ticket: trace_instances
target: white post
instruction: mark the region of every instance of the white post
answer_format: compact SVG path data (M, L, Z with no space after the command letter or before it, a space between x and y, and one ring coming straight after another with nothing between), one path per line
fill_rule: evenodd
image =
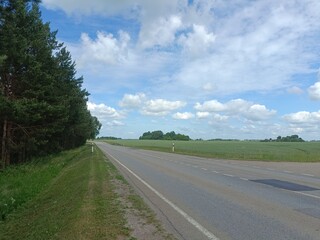
M91 146L92 144L91 151L93 154L93 145L94 145L92 141Z
M175 144L173 142L172 147L172 152L176 151L175 150Z

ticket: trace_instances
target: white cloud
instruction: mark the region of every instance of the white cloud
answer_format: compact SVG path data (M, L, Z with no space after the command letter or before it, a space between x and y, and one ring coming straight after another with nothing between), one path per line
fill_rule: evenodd
M162 99L157 99L153 100L147 100L141 110L141 113L144 115L160 116L164 116L168 114L172 111L180 108L185 106L186 104L185 102L179 101L169 101Z
M264 120L271 118L276 112L275 110L271 110L267 109L264 105L255 104L251 106L242 114L247 118L253 121L257 121Z
M138 108L142 107L143 102L146 100L146 95L142 93L140 93L135 95L129 94L125 94L121 101L119 102L119 106L124 107L122 108L127 108L131 109L134 108Z
M294 86L292 87L287 89L287 92L291 94L294 94L299 95L304 93L304 91L300 88L296 86Z
M208 112L203 112L199 111L201 112L196 112L196 117L199 119L204 119L209 117L210 115L210 113Z
M221 111L225 110L225 106L221 103L216 100L210 100L212 101L207 101L202 104L198 103L197 102L194 108L199 111L212 112Z
M301 111L301 112L294 113L285 115L283 118L288 122L292 124L315 124L320 125L320 111L316 112Z
M183 120L187 120L193 118L194 118L194 114L189 112L186 112L182 113L178 112L174 114L173 113L173 118L176 119Z
M87 106L88 109L94 117L95 115L99 120L112 119L120 119L124 118L124 114L117 110L102 103L100 104L96 104L88 101Z
M211 123L213 122L218 123L216 122L221 122L219 123L227 121L229 118L230 117L222 115L215 113L212 114Z
M187 53L188 53L193 57L202 56L202 57L207 54L209 50L213 48L213 44L215 40L215 35L212 33L208 33L208 32L205 26L193 24L193 32L188 33L185 35L180 36L179 41L179 42Z
M226 3L216 3L216 11L228 11L224 18L216 17L212 25L207 27L213 29L211 33L215 36L214 47L209 55L203 54L201 58L194 61L186 61L173 78L191 92L195 91L200 95L204 85L210 83L215 87L212 93L225 95L226 94L241 93L249 91L271 91L275 89L282 89L291 86L290 81L295 74L304 74L316 71L312 64L319 56L317 41L313 41L312 37L319 33L320 25L320 15L315 12L320 10L320 4L316 1L310 1L302 3L295 1L277 1L272 3L265 1L239 1L239 7L232 7Z
M320 81L318 82L317 82L308 89L309 95L311 99L316 100L320 100Z
M106 123L107 126L112 127L117 127L126 125L122 122L117 120L112 120L114 121L106 122Z
M129 34L123 32L124 38L100 32L96 39L92 39L87 35L83 33L81 46L77 47L76 52L79 56L77 60L79 67L96 68L97 62L108 64L122 64L111 69L107 67L96 71L114 78L112 85L116 84L121 80L125 81L121 87L129 84L131 88L138 87L133 91L141 91L140 85L130 85L133 79L151 79L150 75L163 89L152 85L152 92L163 91L169 92L171 86L160 84L165 79L169 79L184 95L193 93L194 97L202 97L204 89L206 94L217 94L221 95L254 91L272 91L276 89L289 89L292 85L291 80L294 75L314 72L314 60L319 57L318 44L312 37L318 35L320 27L320 1L312 0L302 3L298 1L276 1L272 2L260 1L239 1L233 5L218 1L197 0L190 3L184 0L167 0L159 1L139 0L107 1L93 0L71 1L55 0L43 0L44 6L50 8L58 8L72 14L85 14L89 15L98 14L105 16L128 16L140 24L139 32L131 33L139 37L131 41ZM185 51L196 58L185 58ZM139 45L146 49L140 49Z
M175 41L175 35L177 31L182 25L181 19L177 16L170 16L170 17L166 19L162 17L160 18L156 21L148 23L146 23L140 32L139 38L140 40L140 45L144 48L151 48L155 46L165 47L171 44Z
M124 62L128 57L128 44L130 40L130 37L128 33L121 31L119 31L118 39L111 34L98 31L96 39L91 39L86 33L82 33L81 38L81 45L79 46L78 53L80 55L78 59L78 63L80 67L89 63L100 63L104 65L107 64L107 65L111 64L112 65Z
M223 112L229 116L234 116L243 117L249 120L255 121L266 120L270 118L277 113L276 111L267 109L264 105L256 104L246 101L242 99L235 99L230 101L223 104L216 100L207 101L202 104L196 103L194 108L201 112L197 116L203 117L207 117L208 113L212 113Z
M292 133L297 134L303 134L309 138L312 139L317 139L319 138L320 124L320 111L316 112L301 111L299 112L288 114L283 116L283 119L288 123L288 127L287 127Z

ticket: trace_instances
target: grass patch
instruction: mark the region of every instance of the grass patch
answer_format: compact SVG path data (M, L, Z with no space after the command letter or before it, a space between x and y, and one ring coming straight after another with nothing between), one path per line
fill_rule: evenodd
M172 152L172 143L175 142L175 152L177 153L203 157L242 160L255 160L281 162L320 162L320 142L269 142L247 141L177 141L155 140L108 140L107 142L111 144L120 145L129 147L140 148L148 150L154 150L166 152Z
M24 165L9 169L0 175L0 198L3 204L11 205L11 210L6 212L4 219L0 223L0 239L122 239L129 238L130 230L125 227L126 221L117 195L113 190L113 186L110 182L116 170L111 164L106 164L104 155L96 148L92 155L91 147L85 146L78 149L62 153L56 156L43 159Z

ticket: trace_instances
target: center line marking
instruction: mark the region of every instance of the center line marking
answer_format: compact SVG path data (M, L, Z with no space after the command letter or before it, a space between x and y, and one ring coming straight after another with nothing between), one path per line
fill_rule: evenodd
M235 176L228 174L223 174L224 176L233 177Z
M209 169L203 168L200 169L207 171Z
M158 196L160 198L169 205L181 215L190 223L195 227L209 239L214 240L219 240L219 238L217 237L212 233L204 227L194 219L177 206L169 200L162 195L161 193L156 190L150 185L127 167L123 164L117 159L113 156L111 154L107 153L110 157L111 157L120 165L124 168L135 177L142 183Z

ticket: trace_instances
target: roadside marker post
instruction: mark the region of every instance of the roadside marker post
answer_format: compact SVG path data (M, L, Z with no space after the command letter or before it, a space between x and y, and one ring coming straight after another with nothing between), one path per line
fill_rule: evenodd
M176 144L172 143L172 152L176 151L175 150L175 145Z
M94 145L92 141L91 143L91 151L93 154L93 148L94 150L93 145Z

